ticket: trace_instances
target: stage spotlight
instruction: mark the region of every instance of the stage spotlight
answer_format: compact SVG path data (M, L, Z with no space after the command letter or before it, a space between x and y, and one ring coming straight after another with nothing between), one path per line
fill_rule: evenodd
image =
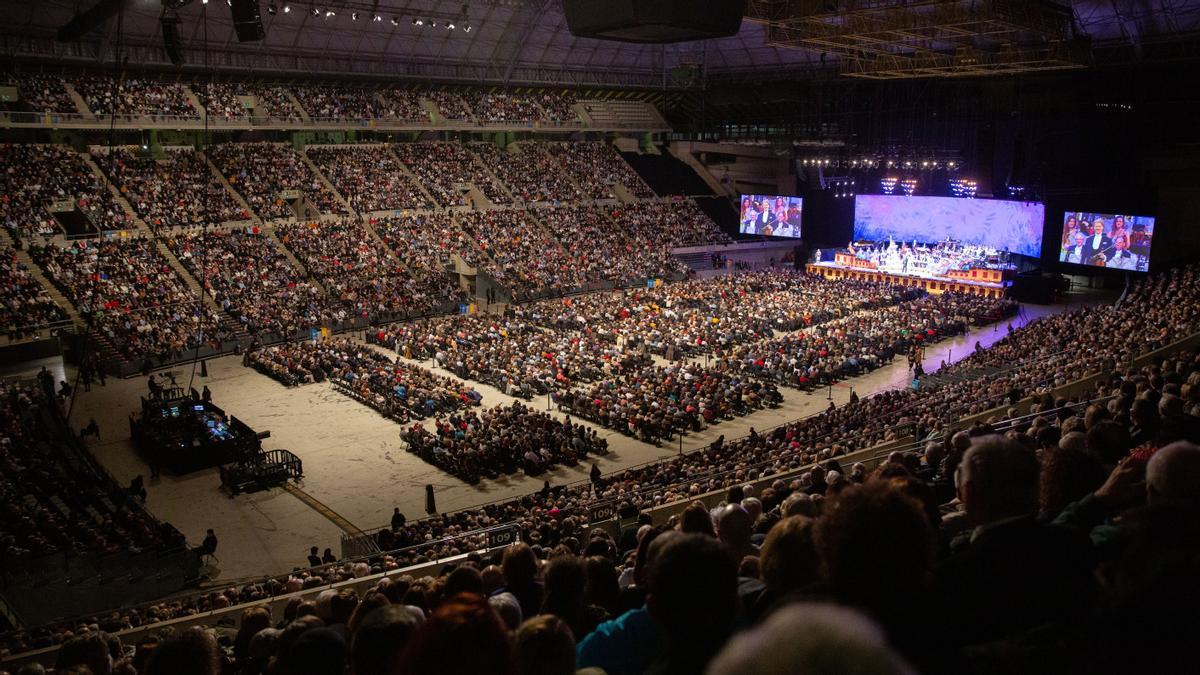
M272 2L268 4L267 10L269 15L276 15L277 9L275 3Z
M423 20L419 18L415 18L412 20L412 24L416 26L423 26L424 24Z
M359 15L358 11L353 11L351 15L352 22L353 21L357 21L359 17Z
M398 26L399 22L397 18L393 17L390 21L393 26Z
M232 0L226 0L226 2L227 6L232 7Z
M210 0L202 0L202 4L205 5L207 5L209 1Z
M448 30L453 30L455 29L455 25L454 23L450 23L446 26Z
M429 22L429 26L432 27L437 27L438 24L437 24L436 20L432 20Z
M328 18L327 19L331 17L336 16L336 12L332 10L329 10L325 12L325 18Z
M290 5L285 4L283 8L283 11L286 15L286 13L290 13L291 9Z
M382 22L383 18L381 15L377 14L376 13L373 17L373 21L376 22Z
M472 29L472 26L468 25L466 27L465 25L464 32L470 33Z
M313 7L311 10L311 14L315 17L320 15L321 14L321 10L317 7Z

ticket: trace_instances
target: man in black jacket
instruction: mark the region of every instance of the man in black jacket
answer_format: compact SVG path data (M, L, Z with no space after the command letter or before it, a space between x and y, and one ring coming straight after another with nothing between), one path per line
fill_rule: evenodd
M936 573L957 628L956 642L961 645L977 644L1010 637L1047 624L1062 625L1086 615L1095 590L1092 572L1094 556L1089 539L1075 530L1037 522L1040 465L1032 452L1018 443L995 435L978 438L966 453L956 475L957 493L974 528L967 543L943 561Z

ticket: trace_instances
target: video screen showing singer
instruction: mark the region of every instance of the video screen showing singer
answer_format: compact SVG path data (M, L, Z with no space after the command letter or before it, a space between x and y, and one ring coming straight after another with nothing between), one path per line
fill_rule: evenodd
M741 201L740 230L741 234L778 237L797 238L801 237L802 199L798 197L763 195L744 195Z
M1069 212L1064 215L1059 261L1067 263L1142 272L1149 271L1149 260L1154 228L1154 217L1080 212Z

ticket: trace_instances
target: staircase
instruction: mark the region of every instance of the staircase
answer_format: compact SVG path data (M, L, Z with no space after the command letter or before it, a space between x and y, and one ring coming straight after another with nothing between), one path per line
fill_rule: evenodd
M191 103L198 116L202 118L206 115L206 110L198 97L189 85L180 85L185 95Z
M671 154L643 154L622 152L621 156L642 178L655 193L662 196L671 195L683 195L687 196L725 194L719 190L714 191L711 185L699 175L693 166Z
M415 173L413 173L394 151L389 144L388 150L397 165L401 167L401 171L404 175L408 176L413 183L418 186L421 193L428 203L436 205L438 202L433 196ZM422 99L423 102L427 103L429 102ZM436 112L436 105L434 109Z
M346 210L352 217L357 217L357 213L353 209L348 201L334 186L325 176L315 164L308 156L306 151L298 153L304 162L323 185L332 192Z
M419 104L429 115L432 125L438 125L445 122L437 106L434 102L424 98L419 98Z
M32 277L38 281L48 294L64 311L72 322L78 325L83 325L83 321L73 304L63 295L58 287L51 283L42 270L24 250L16 249L15 256L18 261L27 267ZM3 237L8 237L6 232Z
M686 145L679 143L671 143L668 149L670 155L689 167L706 184L713 194L728 196L736 196L732 186L723 186L717 178L699 160Z
M211 296L204 290L199 282L175 256L161 239L156 238L155 243L159 252L177 274L194 294L197 294L203 298L206 305L220 313L222 309Z
M251 222L260 225L262 224L262 220L227 179L219 168L203 153L197 151L197 155L205 161L216 178L232 196L237 203L244 209L245 213L250 214Z
M137 229L149 229L146 224L137 214L134 210L131 205L121 193L113 180L108 179L90 154L81 152L80 156L89 167L93 173L102 185L106 184L115 202L121 207L123 211L131 220Z
M516 203L517 200L515 196L509 189L508 185L498 177L484 161L471 149L470 144L463 144L463 148L467 153L471 155L477 165L483 169L484 174L490 178L500 188L503 193L509 197L510 203ZM484 199L485 203L495 206L485 197Z
M95 120L96 116L89 108L85 100L69 82L64 81L63 85L70 98L76 107L78 113L86 119Z
M622 203L634 203L639 201L637 197L632 194L623 184L616 183L611 186L613 193L618 201Z
M279 238L273 228L265 228L262 233L272 240L282 255L296 268L300 275L307 278L310 277L308 270L295 256L289 248Z
M306 123L310 123L311 119L307 111L300 102L289 89L283 87L282 91L291 103L299 115L302 121Z

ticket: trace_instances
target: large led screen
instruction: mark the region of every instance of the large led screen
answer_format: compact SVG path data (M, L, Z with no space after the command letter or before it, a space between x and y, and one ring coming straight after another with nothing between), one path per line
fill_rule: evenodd
M741 199L740 232L744 234L796 238L801 237L802 199L798 197L770 195L743 195Z
M854 240L919 242L924 243L954 241L1032 257L1040 257L1045 206L1039 202L1033 202L916 196L859 195L855 197Z
M1149 261L1155 222L1155 217L1075 211L1069 211L1064 214L1059 261L1063 262L1142 272L1149 271Z

